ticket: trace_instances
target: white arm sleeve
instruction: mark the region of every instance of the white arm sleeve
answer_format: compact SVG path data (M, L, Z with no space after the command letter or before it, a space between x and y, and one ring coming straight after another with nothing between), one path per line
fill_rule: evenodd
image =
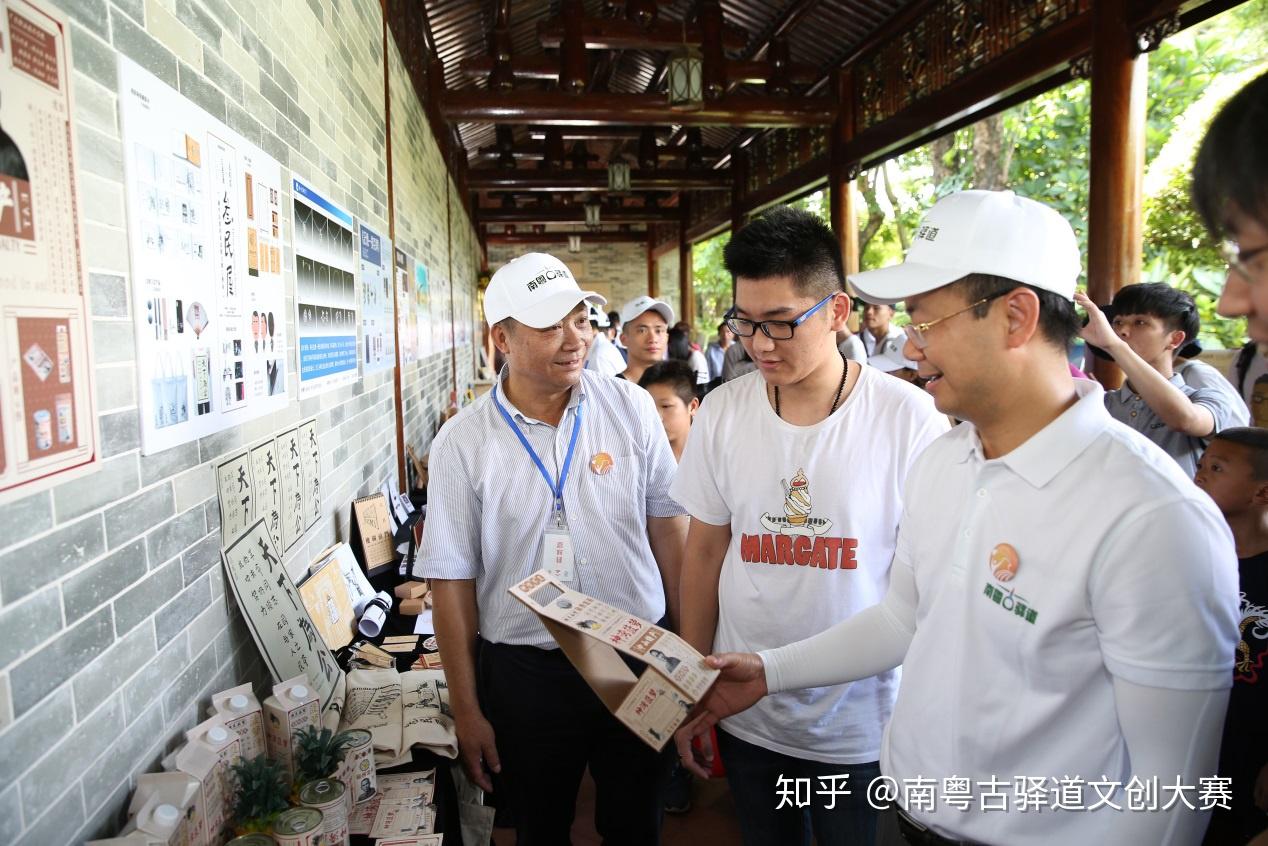
M896 558L891 567L889 588L881 603L866 609L817 635L785 646L759 653L765 667L766 681L769 692L835 685L870 677L902 663L915 631L916 605L916 587L911 567Z
M1197 787L1201 778L1216 774L1224 718L1229 694L1228 690L1179 690L1140 685L1115 677L1113 681L1116 711L1128 750L1130 771L1143 782L1157 776L1160 804L1171 798L1160 786L1174 783L1178 775L1182 784ZM1167 811L1117 811L1102 843L1147 843L1162 846L1195 846L1201 842L1209 819L1209 813L1191 809L1182 802L1178 801ZM1196 795L1190 794L1190 802L1197 807Z

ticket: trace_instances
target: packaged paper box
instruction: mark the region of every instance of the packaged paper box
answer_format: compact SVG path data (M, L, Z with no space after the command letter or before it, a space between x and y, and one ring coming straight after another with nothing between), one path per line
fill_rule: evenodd
M717 677L719 671L707 668L701 655L674 633L566 586L541 569L522 582L508 589L512 595L536 613L574 666L609 709L623 723L654 749L662 749L685 719L692 705L703 697ZM649 665L637 678L619 655L618 651Z

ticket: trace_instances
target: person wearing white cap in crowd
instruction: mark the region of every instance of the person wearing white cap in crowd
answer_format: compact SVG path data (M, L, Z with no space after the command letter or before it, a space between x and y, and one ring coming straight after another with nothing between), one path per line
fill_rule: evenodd
M926 214L903 264L849 277L861 297L878 302L904 301L912 321L904 354L915 360L940 411L967 421L933 443L916 462L909 479L888 590L880 603L816 637L759 653L710 657L725 673L703 701L701 714L678 734L680 754L691 756L686 739L771 692L848 682L903 664L903 680L882 750L881 772L897 784L901 805L883 815L878 844L1196 844L1202 837L1211 796L1237 633L1237 566L1231 536L1214 505L1155 444L1109 417L1100 386L1069 374L1065 351L1078 326L1072 300L1079 271L1079 253L1071 226L1052 209L1009 192L963 191L942 199Z
M676 464L650 394L634 385L583 370L592 332L586 309L604 298L580 288L568 268L552 255L531 253L512 260L493 274L483 304L493 341L508 360L491 391L465 408L439 431L430 452L427 527L414 573L433 583L436 635L445 652L445 670L462 763L474 782L510 807L520 844L567 843L581 776L588 766L597 787L596 827L607 844L656 844L660 833L660 793L671 757L652 750L608 712L535 615L508 594L508 588L543 567L570 586L647 620L675 620L679 568L687 520L667 493Z
M607 376L614 376L626 369L625 359L604 332L610 325L609 316L598 306L590 304L588 308L590 324L593 331L593 341L586 360L586 368L600 375Z
M636 384L648 367L665 359L668 343L668 329L674 322L673 310L667 303L645 295L631 300L622 308L620 317L622 325L620 337L628 357L627 366L620 376Z
M911 383L917 382L917 364L902 357L901 352L894 350L889 350L870 357L867 361L867 365Z

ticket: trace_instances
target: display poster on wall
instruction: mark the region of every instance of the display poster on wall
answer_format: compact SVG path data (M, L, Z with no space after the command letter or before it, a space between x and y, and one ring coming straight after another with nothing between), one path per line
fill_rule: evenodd
M452 294L448 278L434 278L431 289L429 317L431 325L431 352L436 353L448 351L453 342L451 319Z
M371 373L390 368L395 364L393 314L391 298L391 269L388 264L392 256L391 242L362 223L359 227L359 274L362 334L361 351L361 364L363 373Z
M415 314L415 321L418 328L417 355L421 359L437 351L433 344L431 326L432 316L432 296L428 270L420 261L415 263L414 274L414 301L411 306Z
M400 249L394 249L395 285L397 305L397 335L400 354L400 365L407 365L416 362L418 358L418 337L417 314L414 307L413 268L414 263L413 258Z
M351 214L325 197L299 178L292 178L296 295L299 396L305 398L332 388L353 383L358 377L357 327L358 323L354 277L358 260L356 228Z
M472 335L472 302L469 289L465 286L458 286L454 293L454 330L456 347L470 344Z
M138 402L143 454L151 454L286 408L287 328L282 262L281 168L276 161L131 60L120 55L118 65L138 384Z
M229 546L257 520L262 520L275 548L287 552L319 518L321 497L320 462L315 420L311 420L219 463L216 473L219 501L222 546Z
M0 373L0 504L94 470L99 462L91 344L78 213L79 190L76 178L69 29L65 15L42 3L25 0L0 0L0 197L0 348L4 357Z

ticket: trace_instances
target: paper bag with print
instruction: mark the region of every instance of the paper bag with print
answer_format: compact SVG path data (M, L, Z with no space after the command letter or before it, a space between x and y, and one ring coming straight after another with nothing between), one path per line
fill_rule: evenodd
M421 745L438 755L449 758L456 758L458 750L455 727L449 704L448 687L443 672L438 670L413 670L400 675L403 700L403 726L404 744L406 748Z
M374 750L397 756L402 753L402 708L400 675L393 669L354 669L347 674L347 691L339 730L362 729L372 732Z

